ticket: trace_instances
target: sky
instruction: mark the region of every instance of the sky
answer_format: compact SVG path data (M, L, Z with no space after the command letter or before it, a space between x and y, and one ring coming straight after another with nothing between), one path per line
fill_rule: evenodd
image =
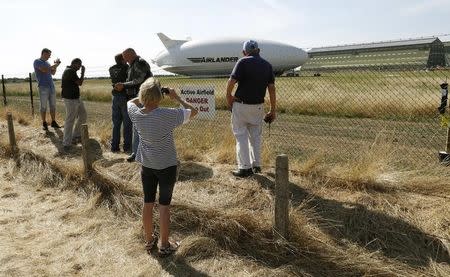
M343 0L339 1L325 0L308 1L300 0L266 0L252 1L230 0L223 1L205 0L174 1L170 0L159 1L149 0L78 0L74 1L52 0L0 0L0 23L1 29L0 54L0 73L8 77L27 77L29 72L33 72L33 61L40 56L41 49L45 47L52 50L50 61L60 57L63 66L59 67L56 77L60 77L64 66L68 65L72 59L77 57L82 59L88 77L107 76L107 69L114 64L114 55L129 47L134 48L138 54L149 62L164 48L156 33L161 32L173 39L207 39L225 37L236 37L252 39L265 39L283 42L305 49L315 47L436 36L443 40L450 40L450 0ZM157 66L151 64L153 73L159 73Z

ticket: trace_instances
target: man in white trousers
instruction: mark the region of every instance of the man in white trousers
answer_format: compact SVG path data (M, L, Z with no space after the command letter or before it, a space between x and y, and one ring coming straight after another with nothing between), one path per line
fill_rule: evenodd
M275 80L273 70L270 63L259 56L260 50L256 41L248 40L243 44L243 53L244 57L237 62L231 74L227 84L226 95L228 108L232 110L232 116L231 120L233 133L236 139L236 149L238 169L231 172L235 176L244 178L256 173L261 172L261 150L262 126L264 118L272 123L276 116L276 105ZM270 110L266 115L264 111L264 100L267 89L269 92L270 106ZM235 95L231 95L236 83L239 83Z

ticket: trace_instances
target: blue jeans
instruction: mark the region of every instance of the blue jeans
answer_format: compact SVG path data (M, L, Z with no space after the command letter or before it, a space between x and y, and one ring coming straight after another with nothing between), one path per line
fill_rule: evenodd
M40 108L40 112L45 113L47 110L47 102L49 105L50 112L55 112L56 110L56 94L54 86L49 87L41 86L39 88Z
M120 133L122 122L123 124L123 151L129 151L131 147L132 135L132 124L127 111L127 99L126 95L118 94L120 95L113 95L112 102L112 120L113 124L111 146L111 150L115 151L119 151L120 139Z

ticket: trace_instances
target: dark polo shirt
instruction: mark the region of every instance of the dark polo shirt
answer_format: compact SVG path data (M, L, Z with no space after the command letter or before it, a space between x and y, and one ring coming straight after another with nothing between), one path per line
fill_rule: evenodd
M62 98L69 99L79 99L80 97L80 92L79 85L75 82L80 79L75 70L69 66L68 66L63 73L61 83L62 93L61 91L62 97Z
M274 84L275 80L273 70L271 64L258 55L251 56L247 56L240 59L236 64L230 76L238 82L238 86L235 95L235 97L247 104L257 104L264 103L264 99L267 87L270 84Z

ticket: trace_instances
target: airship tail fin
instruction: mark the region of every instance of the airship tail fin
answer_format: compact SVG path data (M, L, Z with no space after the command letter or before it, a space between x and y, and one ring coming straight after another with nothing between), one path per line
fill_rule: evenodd
M164 46L168 49L175 46L178 46L188 41L186 40L173 40L166 36L165 34L161 33L157 33L157 34Z

